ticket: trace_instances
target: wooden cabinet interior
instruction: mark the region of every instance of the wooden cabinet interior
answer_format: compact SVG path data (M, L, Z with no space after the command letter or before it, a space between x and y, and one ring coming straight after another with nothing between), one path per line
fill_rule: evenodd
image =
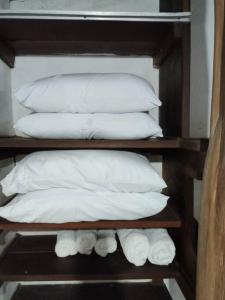
M142 152L148 155L156 153L162 155L163 175L168 185L166 192L171 196L170 206L163 212L156 216L142 220L130 221L109 221L75 223L59 224L33 224L13 223L0 219L0 230L46 230L83 228L168 227L176 244L177 252L176 269L156 267L147 267L143 269L143 273L132 267L128 268L125 262L121 263L121 268L115 276L123 278L158 277L153 273L161 275L157 278L161 281L168 276L175 278L188 299L195 299L196 248L194 241L193 194L193 180L196 178L201 180L207 148L207 140L193 139L189 136L190 84L190 22L159 22L150 22L139 20L116 21L108 20L85 20L67 19L57 20L53 18L45 19L28 17L25 13L18 18L0 17L0 57L10 67L14 67L15 55L65 55L85 53L127 55L147 55L153 57L154 66L159 68L159 94L163 104L160 110L160 122L166 138L132 141L121 141L48 140L26 139L15 137L0 137L0 159L12 157L18 154L47 149L116 149ZM26 251L27 264L31 263L32 246L12 253L12 247L1 256L0 265L0 273L1 281L14 280L42 280L45 276L43 269L33 266L32 273L24 275L21 265L16 265L16 260L22 257L20 252ZM176 12L190 10L190 4L188 0L178 1L161 0L161 10ZM58 278L67 280L80 277L72 272L71 276L63 277L59 274L51 274L51 280ZM35 237L27 240L36 245L42 237ZM52 271L58 267L51 255ZM48 258L42 253L43 265ZM97 274L110 279L110 274ZM87 274L83 274L81 279L89 278ZM46 239L44 243L53 243ZM112 259L109 266L114 264ZM69 264L65 262L63 268ZM26 237L23 240L26 245Z

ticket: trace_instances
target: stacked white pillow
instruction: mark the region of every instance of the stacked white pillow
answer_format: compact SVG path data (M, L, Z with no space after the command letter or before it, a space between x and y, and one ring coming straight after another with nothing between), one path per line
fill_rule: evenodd
M83 74L70 74L58 75L40 79L23 86L16 92L15 96L22 105L30 109L33 113L21 119L14 125L18 135L24 134L28 136L37 138L70 139L138 139L150 137L158 137L162 136L162 130L149 113L150 110L161 105L160 101L155 94L153 89L149 82L142 78L131 74L115 73L104 73L98 74L93 73Z
M47 151L37 152L29 155L16 164L14 168L1 182L4 195L10 196L19 193L11 202L5 206L0 208L0 216L14 222L41 223L59 223L103 220L132 220L146 217L154 215L163 210L167 204L168 197L160 193L166 186L165 182L151 166L147 158L141 155L129 152L105 150L65 150L63 151Z

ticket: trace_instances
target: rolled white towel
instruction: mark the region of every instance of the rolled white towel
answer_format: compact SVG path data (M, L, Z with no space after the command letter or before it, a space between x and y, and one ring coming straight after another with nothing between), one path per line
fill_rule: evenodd
M153 264L162 265L166 265L171 264L175 256L176 249L174 243L168 233L166 229L146 229L144 231L147 237L148 237L150 248L149 247L148 260Z
M120 229L122 230L117 230L117 233L123 250L124 254L129 262L133 263L136 266L140 266L144 265L147 259L149 251L149 244L148 239L144 233L144 231L140 229Z
M117 247L117 241L115 235L115 231L113 230L98 230L97 233L97 241L95 245L95 252L99 255L103 257L106 257L108 253L112 253L116 251Z
M55 248L55 252L58 257L66 257L70 255L74 255L77 254L78 251L77 246L77 235L75 231L71 231L70 230L66 231L59 231L57 234L57 238Z
M89 255L91 254L94 247L96 243L97 239L97 237L96 230L78 230L77 233L77 242L78 252L82 254Z

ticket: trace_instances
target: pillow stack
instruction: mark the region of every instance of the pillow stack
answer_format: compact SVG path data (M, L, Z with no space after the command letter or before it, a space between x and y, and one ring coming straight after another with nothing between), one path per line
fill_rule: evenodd
M27 156L15 165L14 169L1 181L4 195L9 196L19 193L9 204L0 208L0 216L14 222L41 223L59 223L104 220L132 220L151 216L156 214L163 210L167 204L168 197L160 193L166 185L164 181L151 166L147 158L141 155L129 152L105 150L66 150L62 151L45 151L33 153Z
M33 113L20 119L14 126L19 135L24 134L27 136L38 138L67 139L140 139L150 137L158 137L162 136L162 130L159 126L149 114L150 110L161 105L160 101L155 94L153 88L145 79L131 74L110 73L92 74L76 74L58 75L38 80L21 87L17 92L15 96L22 105L30 109Z

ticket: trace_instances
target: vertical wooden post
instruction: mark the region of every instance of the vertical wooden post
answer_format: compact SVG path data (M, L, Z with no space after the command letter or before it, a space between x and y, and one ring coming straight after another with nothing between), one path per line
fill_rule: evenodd
M198 256L197 279L197 300L225 300L225 21L224 17L225 13L225 0L215 0L216 10L216 35L215 48L213 92L211 134L210 141L205 168L203 186L203 190L199 231Z

